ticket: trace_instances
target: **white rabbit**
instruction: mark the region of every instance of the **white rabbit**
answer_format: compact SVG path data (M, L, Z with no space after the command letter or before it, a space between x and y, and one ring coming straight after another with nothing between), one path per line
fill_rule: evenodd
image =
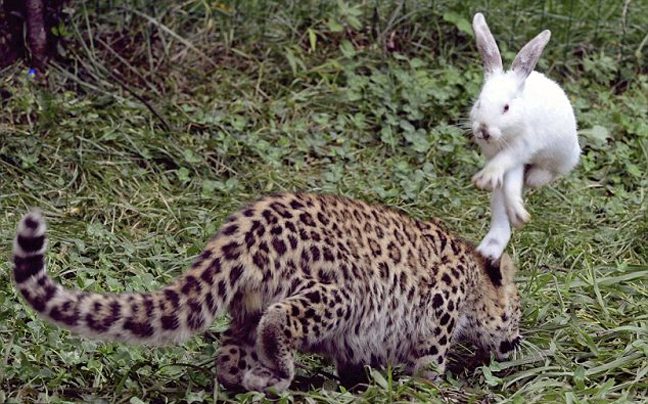
M531 218L524 206L522 197L523 185L534 188L541 186L567 173L576 166L580 153L577 135L577 127L573 109L565 93L556 82L533 70L551 34L549 30L543 31L524 46L516 56L509 71L503 71L500 52L482 14L478 13L474 16L473 23L478 49L483 60L485 79L481 92L470 113L471 125L476 142L488 160L486 166L472 177L472 181L477 187L493 191L491 198L491 228L477 249L483 254L492 258L500 258L511 236L510 224L519 229Z

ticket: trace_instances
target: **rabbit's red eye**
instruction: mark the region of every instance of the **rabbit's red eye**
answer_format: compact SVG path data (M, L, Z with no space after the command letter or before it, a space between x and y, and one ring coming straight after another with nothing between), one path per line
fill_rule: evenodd
M503 113L505 113L509 111L509 104L505 104L507 105L504 105L503 109Z

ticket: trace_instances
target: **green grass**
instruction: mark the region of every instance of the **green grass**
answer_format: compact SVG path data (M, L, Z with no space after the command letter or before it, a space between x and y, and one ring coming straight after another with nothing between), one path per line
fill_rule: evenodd
M178 347L145 348L83 340L41 321L17 296L10 282L10 246L17 220L30 207L38 206L48 213L50 230L49 272L67 286L106 292L151 290L170 281L188 265L229 213L261 194L286 191L334 192L389 205L419 218L441 218L454 233L478 242L488 227L488 195L470 186L470 178L485 162L461 125L481 82L481 66L464 22L481 7L450 2L386 2L378 9L325 1L285 3L257 0L238 10L220 3L194 2L147 5L117 2L112 8L86 9L78 4L67 26L65 55L52 66L47 78L34 82L26 77L26 66L13 66L0 74L0 214L0 402L182 403L207 401L250 402L264 398L255 393L233 396L213 385L217 337L228 323L222 318L206 334ZM645 44L648 9L640 3L631 3L626 14L617 2L570 1L562 4L490 1L487 16L509 62L516 49L544 26L555 32L539 68L564 84L577 111L584 150L580 166L566 178L525 196L533 221L514 235L508 248L518 264L525 340L522 353L512 361L456 370L438 385L376 371L367 390L351 394L338 388L327 363L306 355L299 358L301 382L275 402L405 402L624 403L648 401L648 81ZM462 346L453 361L463 364L471 350Z

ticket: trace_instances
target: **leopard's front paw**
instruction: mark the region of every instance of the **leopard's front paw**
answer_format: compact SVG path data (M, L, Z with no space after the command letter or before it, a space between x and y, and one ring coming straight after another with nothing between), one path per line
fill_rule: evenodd
M244 388L249 391L253 391L268 392L273 391L278 393L287 390L291 382L291 378L285 378L278 375L272 370L265 367L259 364L257 364L246 372L243 378L243 382L242 383Z

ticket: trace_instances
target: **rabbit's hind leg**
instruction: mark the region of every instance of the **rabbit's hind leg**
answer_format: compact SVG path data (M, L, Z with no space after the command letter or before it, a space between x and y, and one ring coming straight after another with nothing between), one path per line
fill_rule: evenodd
M504 191L501 187L492 191L490 204L491 208L491 221L489 231L480 244L477 249L480 253L487 257L494 259L499 259L506 247L511 237L511 230L505 204Z
M527 187L532 188L538 188L554 180L556 176L551 172L547 170L535 165L531 165L526 168L524 175L524 182Z
M524 206L523 196L524 174L524 165L520 165L506 172L503 189L506 209L510 223L517 229L522 228L524 224L530 220L530 215L526 210Z

